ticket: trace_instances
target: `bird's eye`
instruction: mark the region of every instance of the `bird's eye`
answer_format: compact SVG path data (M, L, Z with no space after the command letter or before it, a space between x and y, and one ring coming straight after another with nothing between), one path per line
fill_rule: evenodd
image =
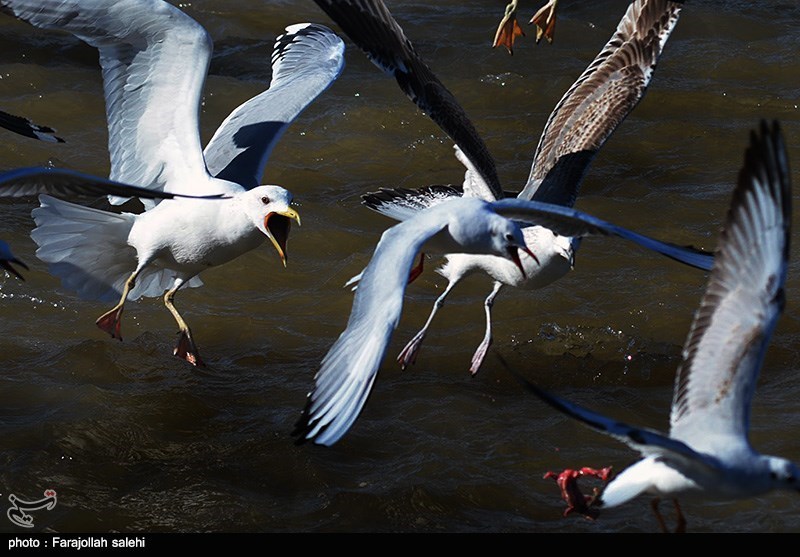
M265 204L265 205L270 203L270 201L269 197L265 196L261 198L262 203Z
M507 233L506 236L506 240L510 242L513 242L514 240L514 235L510 233Z

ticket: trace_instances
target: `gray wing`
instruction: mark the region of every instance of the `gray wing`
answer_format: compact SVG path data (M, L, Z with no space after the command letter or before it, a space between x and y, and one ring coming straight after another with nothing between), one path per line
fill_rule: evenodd
M272 77L269 89L244 103L231 113L217 130L207 146L204 153L208 170L212 175L238 183L249 189L259 184L270 153L286 129L307 106L331 85L340 74L344 65L344 45L341 39L329 29L321 25L304 23L290 26L276 40L272 56Z
M615 236L629 240L645 248L656 252L683 263L704 270L710 270L715 257L711 254L690 246L681 246L657 240L605 221L570 207L536 201L528 201L518 198L500 200L490 204L497 213L511 219L543 226L563 236L576 237L595 235Z
M49 127L36 124L26 118L17 116L0 110L0 126L21 135L46 142L57 142L62 143L65 141L55 135L55 130Z
M128 198L133 197L144 199L172 199L176 197L219 199L226 198L221 194L212 194L205 196L185 195L129 185L76 171L43 167L18 168L0 174L0 197L21 197L45 194L62 197L90 196L99 197L110 195Z
M37 27L68 32L99 50L106 105L112 180L162 190L168 182L173 191L189 194L215 193L202 188L210 183L203 158L198 125L200 97L212 49L211 39L201 26L178 8L160 0L68 0L48 2L27 0L0 0L0 8Z
M321 368L314 378L315 386L308 396L307 403L293 432L300 444L312 438L316 444L331 445L338 441L352 425L360 413L368 397L391 336L400 318L405 290L415 256L426 241L446 226L447 221L437 218L429 218L432 212L420 217L402 222L385 231L380 240L369 263L360 276L350 316L346 328L323 359Z
M758 134L752 133L724 227L721 231L714 265L706 291L697 310L683 350L684 361L677 373L671 417L671 434L700 450L712 452L722 442L729 450L738 443L747 444L751 403L764 355L777 320L784 306L791 219L791 188L786 150L777 122L770 127L763 121ZM717 432L713 440L705 435L708 430Z
M641 100L649 84L664 46L678 20L683 2L659 0L636 0L630 4L612 37L593 61L560 100L550 115L536 149L531 170L526 185L520 193L521 198L573 206L583 177L594 157L617 127Z
M632 426L605 416L547 392L509 368L509 370L524 388L555 409L595 430L608 435L636 450L645 456L652 455L661 455L680 462L703 462L713 467L715 461L710 457L700 454L683 442L651 429Z
M393 76L407 96L436 123L463 151L481 175L488 190L479 197L488 200L503 198L502 191L494 162L486 146L461 106L452 94L440 81L417 53L413 46L382 0L314 0L367 55L372 62L388 74Z

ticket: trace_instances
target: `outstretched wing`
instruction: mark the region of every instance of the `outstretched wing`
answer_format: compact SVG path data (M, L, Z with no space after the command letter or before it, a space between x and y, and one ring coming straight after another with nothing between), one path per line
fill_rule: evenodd
M367 55L372 62L388 74L394 76L399 85L409 98L435 122L463 151L481 175L488 189L480 197L487 200L499 199L503 196L494 162L486 146L457 100L424 62L382 0L314 0Z
M189 194L217 193L210 187L201 148L198 121L199 103L212 49L211 39L201 26L178 8L160 0L66 0L55 2L24 0L0 0L0 8L37 27L68 32L99 50L106 104L111 168L110 177L114 181L138 185L163 191L168 182L173 192Z
M314 378L315 386L308 396L307 403L293 433L299 444L309 439L320 445L332 445L344 435L359 415L368 397L391 336L400 318L405 290L415 256L424 243L447 225L447 221L436 217L430 211L419 217L399 223L384 232L368 265L360 275L350 316L346 328L323 359L321 368Z
M634 242L647 249L654 251L678 261L703 270L710 270L714 259L713 255L693 247L677 245L657 240L605 221L570 207L528 200L518 199L506 199L490 203L497 213L511 219L543 226L561 235L573 237L596 235L617 236Z
M227 198L221 194L213 194L202 196L174 193L128 185L122 183L75 171L45 167L27 167L0 173L0 197L20 197L46 194L62 197L90 196L99 197L107 195L126 197L137 197L143 199L171 199L178 197L213 199Z
M259 184L268 158L277 142L288 127L307 106L331 85L340 74L344 65L344 45L341 39L328 28L317 24L303 23L290 26L276 40L272 56L272 77L269 89L246 102L233 111L219 127L205 149L204 155L209 172L215 176L238 183L249 189Z
M679 18L682 2L659 0L637 0L631 3L610 40L560 100L550 115L538 143L529 177L519 197L570 206L574 205L583 176L597 153L617 127L643 98L664 46Z
M751 403L764 355L777 320L784 308L791 221L791 188L787 154L779 126L776 122L770 127L762 121L759 133L751 133L750 144L746 152L725 225L721 232L714 265L706 291L697 310L683 350L684 361L677 373L671 417L671 434L701 450L730 449L737 443L747 443ZM717 433L713 437L706 434L711 429Z

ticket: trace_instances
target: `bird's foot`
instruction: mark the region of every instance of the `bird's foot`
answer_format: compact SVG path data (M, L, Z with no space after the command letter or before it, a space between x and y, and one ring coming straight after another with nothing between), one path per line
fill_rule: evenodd
M556 19L555 14L557 6L558 0L550 0L536 12L529 23L537 26L536 41L537 45L544 36L549 43L553 43L554 29Z
M578 470L566 469L560 473L549 471L544 475L545 479L551 478L555 480L561 490L561 497L568 504L562 516L566 517L571 513L575 512L582 515L590 520L594 520L599 514L598 508L592 506L599 493L598 487L593 488L593 494L589 496L582 494L577 482L578 478L582 476L598 477L604 484L610 480L612 468L608 467L597 470L589 467L584 467Z
M199 356L199 352L192 338L189 330L181 330L179 333L179 339L173 353L176 356L185 360L196 367L205 367L204 363Z
M113 309L99 317L96 321L96 325L102 330L108 333L113 338L117 338L121 341L123 340L121 336L121 318L123 311L123 307Z
M415 363L416 357L418 352L421 347L422 342L425 337L425 331L420 331L410 340L397 357L397 361L400 365L402 370L405 370L408 365Z
M525 34L519 25L516 18L515 10L510 10L507 8L506 14L498 26L492 46L494 48L500 45L504 46L507 50L509 54L513 55L513 45L517 36L525 36Z
M471 365L469 370L471 375L475 376L478 372L492 343L492 339L491 338L487 339L484 339L475 352L473 356L471 361Z

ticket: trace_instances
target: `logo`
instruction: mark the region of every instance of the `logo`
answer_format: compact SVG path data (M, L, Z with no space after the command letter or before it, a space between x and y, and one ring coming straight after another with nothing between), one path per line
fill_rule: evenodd
M42 509L51 510L55 507L57 502L56 491L52 489L48 489L44 491L44 498L34 501L25 501L17 497L11 493L8 498L12 505L7 512L7 516L12 523L18 526L26 528L34 528L33 517L25 511L34 511Z

